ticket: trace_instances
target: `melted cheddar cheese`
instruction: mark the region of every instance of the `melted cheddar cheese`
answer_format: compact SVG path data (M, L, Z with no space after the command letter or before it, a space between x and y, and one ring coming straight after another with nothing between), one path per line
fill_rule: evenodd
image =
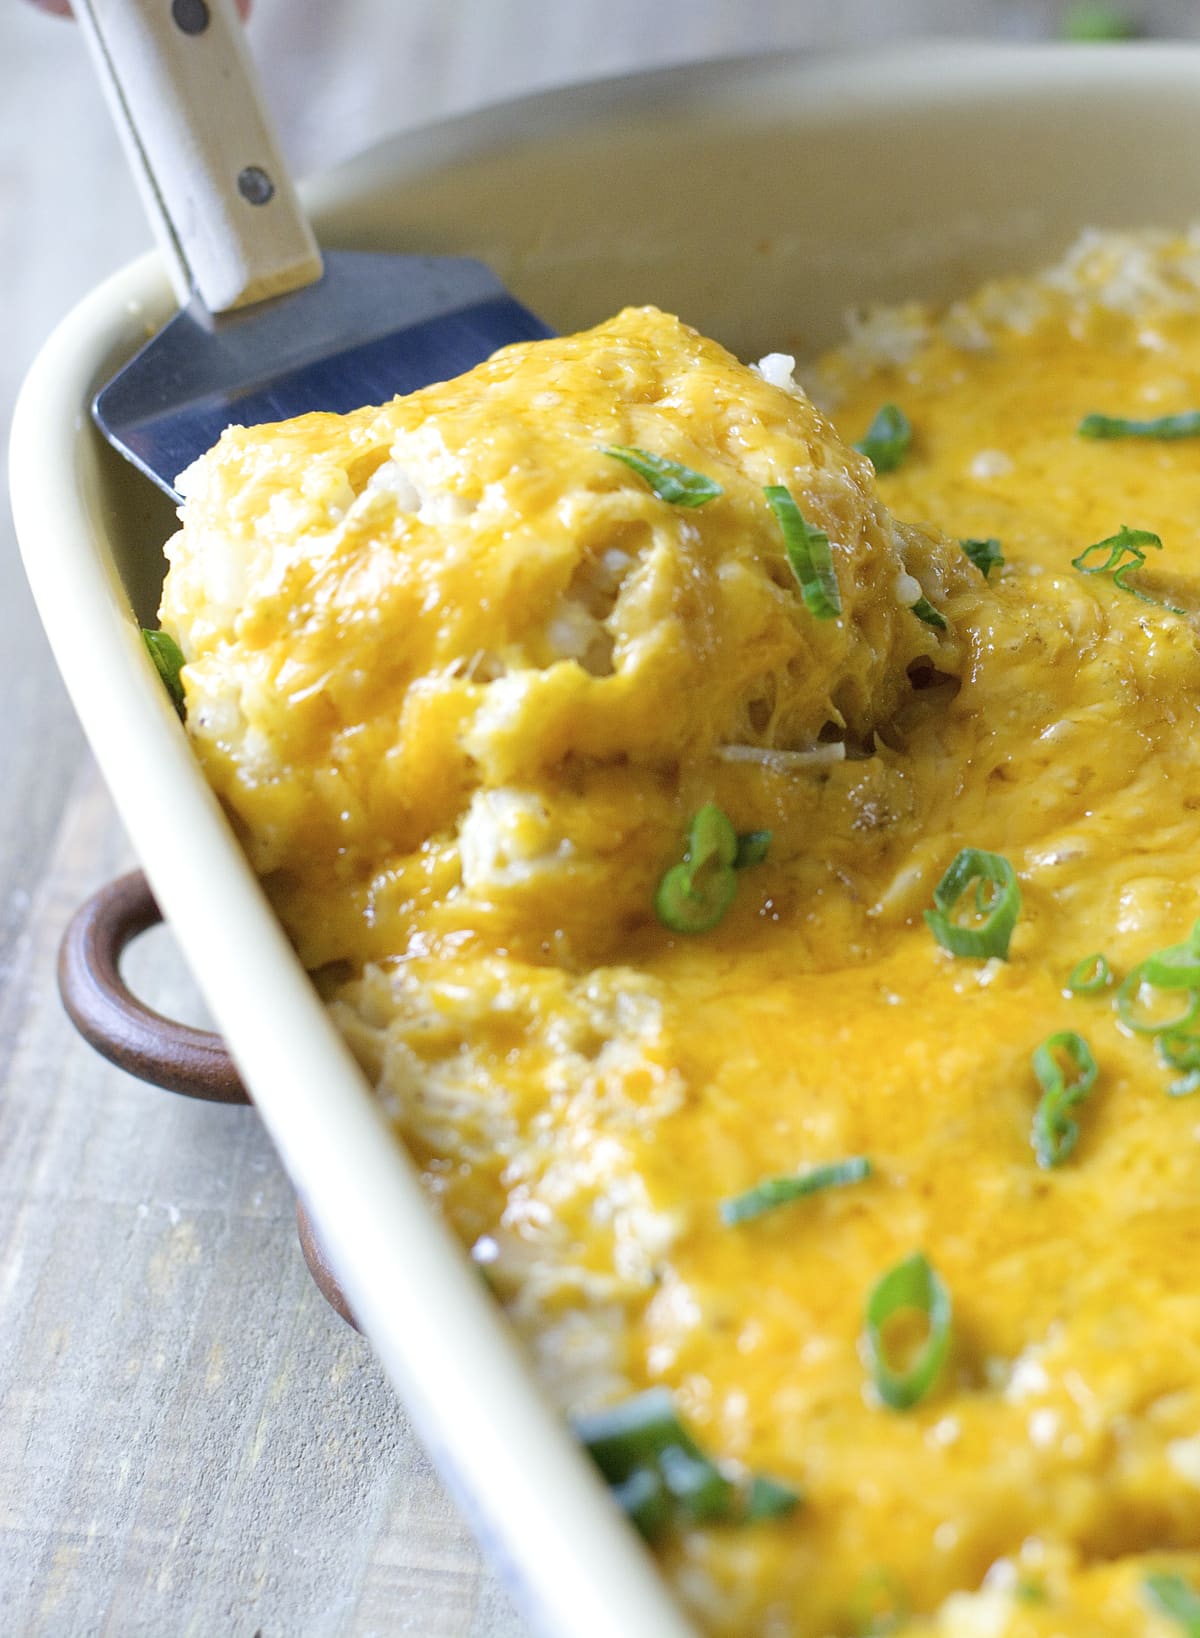
M488 1272L553 1396L573 1412L664 1382L705 1450L804 1492L787 1518L676 1531L658 1545L664 1567L704 1631L743 1638L804 1638L890 1631L912 1638L1165 1638L1182 1630L1146 1594L1150 1574L1200 1576L1200 1100L1172 1096L1151 1039L1123 1026L1111 997L1067 994L1068 973L1095 950L1122 976L1200 918L1200 440L1091 442L1075 431L1092 410L1145 418L1200 407L1200 270L1190 241L1092 241L1045 277L990 287L945 316L916 307L870 319L811 379L845 439L860 438L881 402L901 404L916 432L906 462L880 478L776 367L755 372L653 309L627 313L581 337L508 349L469 376L375 410L230 433L190 474L162 617L184 650L189 731L284 919L447 1216ZM906 1412L882 1404L863 1361L864 1302L881 1274L922 1250L954 1298L952 1351L931 1392ZM689 818L706 801L773 839L718 926L687 938L655 920L654 885L681 856ZM922 921L940 876L964 845L1001 853L1017 871L1023 902L1007 961L951 957ZM1031 1149L1035 1047L1064 1029L1084 1035L1100 1068L1073 1154L1046 1170ZM842 616L817 622L801 600L764 487L783 483L832 546ZM719 1204L763 1179L862 1154L871 1177L729 1226ZM723 493L703 508L672 507L606 449L638 445L717 480ZM1125 588L1071 561L1127 523L1164 542ZM1000 539L1006 565L985 580L957 546L963 537ZM945 627L912 614L923 594Z

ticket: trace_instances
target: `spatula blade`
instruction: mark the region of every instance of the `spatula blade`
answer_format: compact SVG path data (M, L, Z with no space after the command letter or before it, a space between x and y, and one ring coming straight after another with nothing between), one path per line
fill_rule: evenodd
M321 410L342 413L461 374L510 342L546 338L553 330L514 299L494 273L480 263L465 259L327 252L323 279L299 291L214 319L196 302L178 314L96 395L93 417L108 440L167 493L177 498L176 478L232 424L252 425Z

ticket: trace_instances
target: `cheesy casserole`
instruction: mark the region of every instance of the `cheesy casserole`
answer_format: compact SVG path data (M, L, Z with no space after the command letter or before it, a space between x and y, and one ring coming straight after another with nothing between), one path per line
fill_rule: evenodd
M1200 239L1089 237L1055 270L989 287L944 314L918 307L863 316L800 388L780 354L751 368L656 309L630 310L583 335L509 348L467 376L374 409L229 432L189 473L160 614L181 648L188 731L291 935L449 1219L506 1307L550 1396L574 1418L703 1631L746 1638L898 1633L907 1638L1120 1638L1200 1632L1200 1235L1200 686ZM658 1428L631 1456L616 1444L641 1419Z

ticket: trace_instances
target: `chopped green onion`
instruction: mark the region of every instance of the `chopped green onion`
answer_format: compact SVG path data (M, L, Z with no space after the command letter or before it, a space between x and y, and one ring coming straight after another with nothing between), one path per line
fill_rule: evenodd
M654 1467L640 1467L634 1469L626 1479L610 1484L612 1496L645 1541L652 1541L670 1525L674 1512L672 1499L660 1474Z
M672 1396L667 1388L652 1388L609 1408L577 1418L573 1423L574 1431L606 1478L611 1482L620 1480L639 1467L656 1462L660 1452L670 1444L681 1444L686 1448L692 1443L680 1426Z
M1067 989L1072 995L1088 996L1100 993L1112 984L1114 976L1106 957L1099 951L1080 960L1072 970L1067 981Z
M668 870L661 880L654 899L656 913L665 926L675 932L691 934L709 930L719 922L731 905L736 889L736 866L738 839L731 823L720 808L710 803L699 810L692 820L684 861Z
M912 438L912 427L904 413L898 406L888 403L879 410L862 440L854 445L855 449L869 458L877 474L891 472L900 466L908 452Z
M750 1220L783 1205L831 1187L838 1187L864 1180L871 1174L871 1163L866 1157L856 1156L843 1161L815 1166L800 1174L767 1179L745 1192L722 1202L720 1206L721 1219L727 1226Z
M1075 1032L1063 1031L1052 1035L1038 1046L1032 1056L1033 1069L1042 1088L1042 1096L1034 1116L1031 1138L1038 1164L1044 1168L1058 1167L1070 1154L1078 1141L1078 1125L1067 1113L1092 1091L1097 1077L1097 1066L1087 1042Z
M911 612L924 623L932 627L943 630L948 629L948 622L945 616L931 604L923 594L911 607Z
M179 715L183 719L185 712L185 696L180 674L184 661L184 656L173 638L164 631L141 628L141 634L148 653Z
M764 495L782 531L788 561L799 584L806 607L818 619L837 618L841 613L841 601L828 534L807 524L787 486L771 485L764 488Z
M1146 982L1158 988L1173 989L1191 989L1200 987L1200 922L1196 922L1187 941L1155 952L1141 964Z
M1072 560L1072 566L1089 575L1111 574L1114 585L1124 592L1152 606L1165 608L1170 612L1179 613L1183 611L1146 594L1129 583L1125 577L1131 572L1144 566L1147 548L1162 549L1162 538L1151 531L1131 529L1123 524L1118 533L1086 547L1080 555ZM1102 562L1088 563L1091 556L1102 552L1107 554Z
M987 959L994 957L1007 959L1011 936L1020 912L1021 894L1012 865L1001 856L973 848L964 848L958 854L934 890L934 910L924 912L924 917L939 944L953 955ZM965 925L951 916L974 882L976 884L975 909L984 920L978 925Z
M1137 24L1125 9L1089 0L1082 0L1071 7L1064 18L1062 28L1063 38L1069 41L1092 43L1118 42L1135 38L1138 32Z
M1146 971L1147 963L1143 963L1132 969L1116 993L1115 1003L1120 1021L1134 1033L1154 1036L1186 1030L1200 1014L1200 988L1186 990L1187 1005L1173 1016L1162 1018L1154 1009L1159 998L1146 995L1146 991L1158 988L1149 981Z
M640 448L631 446L607 446L602 453L622 462L638 474L659 498L671 504L687 508L700 508L723 493L723 487L713 479L678 463Z
M923 1400L933 1388L945 1362L951 1340L952 1308L950 1293L923 1253L918 1252L891 1268L876 1283L867 1297L865 1343L866 1360L876 1389L886 1405L895 1410L908 1410ZM893 1364L883 1337L884 1329L896 1315L909 1309L926 1317L927 1337L908 1364Z
M1155 1573L1144 1578L1142 1587L1151 1606L1176 1622L1187 1638L1200 1638L1200 1595L1180 1575L1168 1573Z
M1200 436L1200 410L1145 420L1136 420L1095 413L1085 416L1077 428L1078 435L1089 439L1102 440L1133 438L1160 440L1174 440Z
M730 1517L735 1503L735 1486L719 1470L716 1465L695 1446L679 1426L679 1431L686 1443L675 1442L664 1447L657 1456L659 1473L680 1514L692 1523L713 1522Z
M987 580L992 569L1002 567L1005 563L1000 540L991 537L983 539L964 539L959 542L964 553Z
M756 1475L751 1480L746 1497L745 1508L745 1518L749 1521L755 1521L783 1517L793 1512L803 1499L800 1492L765 1475Z
M773 831L768 828L737 834L737 848L733 863L733 869L740 870L761 863L766 859L773 836Z
M1166 1068L1178 1072L1178 1077L1167 1085L1167 1094L1173 1098L1189 1096L1200 1090L1200 1036L1182 1030L1158 1035L1155 1043L1161 1061Z
M753 1477L746 1487L738 1487L699 1447L679 1419L670 1391L658 1386L612 1407L574 1420L572 1428L610 1486L615 1499L646 1539L652 1540L671 1527L686 1524L748 1521L779 1517L794 1509L802 1499L799 1493L766 1476Z
M671 1393L666 1388L652 1388L607 1410L576 1419L573 1429L612 1488L615 1496L637 1527L654 1535L682 1517L694 1522L728 1515L735 1497L735 1487L699 1448L680 1422Z

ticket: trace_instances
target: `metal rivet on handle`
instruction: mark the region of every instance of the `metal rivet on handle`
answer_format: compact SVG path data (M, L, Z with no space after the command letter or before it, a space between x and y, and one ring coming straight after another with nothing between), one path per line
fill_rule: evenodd
M238 192L252 205L265 205L273 196L276 189L269 175L259 166L247 166L239 174L237 180Z
M210 23L210 12L206 0L172 0L171 15L177 27L186 34L197 35L203 33Z

